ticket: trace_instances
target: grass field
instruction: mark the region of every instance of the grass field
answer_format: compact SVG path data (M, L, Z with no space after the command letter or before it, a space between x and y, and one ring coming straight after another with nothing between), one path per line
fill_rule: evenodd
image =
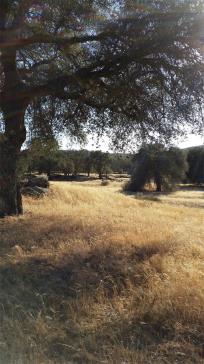
M204 363L204 191L191 190L179 191L170 195L124 195L121 191L121 183L112 182L107 186L101 186L99 182L69 183L52 183L49 195L40 200L24 198L25 215L19 218L7 218L0 222L0 363L5 364L66 364L98 364L153 364Z

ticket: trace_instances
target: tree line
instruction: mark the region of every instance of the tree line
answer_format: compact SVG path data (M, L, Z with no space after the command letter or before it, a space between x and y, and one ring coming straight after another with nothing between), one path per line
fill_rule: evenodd
M58 175L59 178L76 177L80 174L86 174L89 178L91 173L97 174L99 179L106 177L112 173L128 174L132 176L126 187L126 188L133 191L139 191L143 190L146 184L153 182L158 192L170 190L174 188L177 183L190 183L199 185L204 183L204 146L190 148L183 150L173 147L168 148L161 144L157 143L143 145L136 154L105 153L101 151L90 151L85 149L77 150L60 150L59 146L56 140L52 138L48 139L39 138L35 138L28 144L28 148L21 152L21 156L19 164L19 175L21 176L26 173L32 173L47 174L48 178L53 178Z
M19 161L19 175L21 178L24 173L33 173L46 174L50 177L58 174L63 175L66 177L77 177L79 174L84 173L89 177L91 173L96 173L101 180L102 176L107 178L110 173L115 173L128 174L131 172L132 164L132 157L128 154L122 154L106 153L99 150L95 151L90 151L85 149L77 150L60 150L56 139L36 138L29 143L27 148L21 152L21 157Z

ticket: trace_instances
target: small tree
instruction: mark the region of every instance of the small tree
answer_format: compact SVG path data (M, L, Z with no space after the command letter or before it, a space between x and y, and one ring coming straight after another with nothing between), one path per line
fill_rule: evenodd
M203 184L204 182L204 147L195 147L197 148L192 148L188 150L187 161L188 159L189 169L187 175L188 178L191 183L199 184Z
M65 176L70 176L68 175L73 174L74 170L74 164L70 157L69 156L66 152L63 152L63 155L61 152L58 156L57 161L57 171L64 173Z
M128 154L120 154L116 153L118 154L112 154L110 160L111 169L113 172L114 173L118 173L122 174L124 173L129 174L131 170L132 166L132 159L130 155Z
M100 151L94 151L96 152L92 152L92 156L93 164L95 171L98 173L99 179L102 179L102 176L108 169L110 165L110 157L108 153L104 153Z
M87 172L87 176L89 177L91 172L92 172L93 166L93 159L92 152L88 152L87 150L87 155L85 156L84 163L84 170L86 174Z
M28 150L22 150L20 154L17 166L17 176L19 183L22 180L25 174L31 172L31 158L30 154Z
M31 170L36 170L40 173L47 173L48 176L50 176L52 170L56 169L58 156L57 155L59 147L58 143L55 139L54 137L46 138L48 137L37 137L32 140L32 141L28 143L29 157L31 161Z
M156 191L158 192L170 190L174 188L176 183L180 182L184 178L187 168L187 164L185 155L180 149L171 147L172 148L166 149L162 144L152 144L150 145L146 145L140 149L139 153L135 157L135 165L133 169L131 179L126 188L127 190L136 191L140 191L144 189L146 183L154 182L156 186Z
M71 160L72 160L74 168L73 171L74 176L76 176L81 173L84 169L84 150L71 150L73 151L69 151L69 155Z

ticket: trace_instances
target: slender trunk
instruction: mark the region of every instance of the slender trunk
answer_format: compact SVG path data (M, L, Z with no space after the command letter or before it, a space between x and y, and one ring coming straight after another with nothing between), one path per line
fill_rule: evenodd
M17 200L18 214L23 214L23 207L22 200L21 187L20 183L18 180L17 187Z
M155 176L156 191L158 192L162 192L162 180L160 175L159 174Z

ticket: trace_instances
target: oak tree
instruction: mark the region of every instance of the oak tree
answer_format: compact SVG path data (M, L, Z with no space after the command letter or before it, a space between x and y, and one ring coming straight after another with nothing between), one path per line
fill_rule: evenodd
M16 174L17 164L21 148L26 138L26 126L28 131L32 124L43 131L50 130L56 134L66 130L73 135L83 137L85 132L108 130L116 142L127 140L134 133L142 138L160 134L167 138L180 132L186 121L194 125L201 110L203 83L203 67L199 40L202 36L200 27L202 10L198 1L148 1L143 8L138 2L109 0L1 0L0 5L0 110L1 114L0 157L0 216L22 213Z

